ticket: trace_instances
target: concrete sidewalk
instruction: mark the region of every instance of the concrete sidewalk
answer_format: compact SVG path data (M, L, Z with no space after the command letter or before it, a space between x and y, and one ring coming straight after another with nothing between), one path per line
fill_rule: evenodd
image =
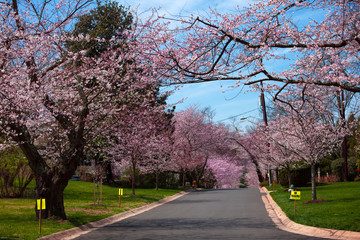
M303 235L315 237L319 237L333 239L356 240L360 240L360 232L356 232L340 230L327 229L323 228L319 228L303 225L291 221L271 197L268 190L264 187L260 188L260 192L265 194L262 195L262 199L265 205L265 207L269 215L275 224L282 230Z

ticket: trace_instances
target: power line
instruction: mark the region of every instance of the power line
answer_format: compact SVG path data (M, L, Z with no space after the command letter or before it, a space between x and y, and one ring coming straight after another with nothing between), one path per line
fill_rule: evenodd
M242 113L229 117L218 121L216 122L220 122L230 119L243 115L244 115L251 112L256 111L259 109L258 108Z
M226 102L227 101L230 101L234 99L239 96L242 92L244 87L246 86L244 85L243 85L240 91L234 96L228 99L225 97Z

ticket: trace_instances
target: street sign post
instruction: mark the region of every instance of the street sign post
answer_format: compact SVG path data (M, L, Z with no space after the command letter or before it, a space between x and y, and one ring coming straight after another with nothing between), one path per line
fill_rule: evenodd
M119 209L121 206L121 197L123 194L123 189L121 188L119 188Z
M37 210L39 210L39 235L41 232L41 217L42 219L41 214L42 210L46 209L46 203L45 199L39 198L41 199L37 199Z
M301 192L299 191L291 191L290 199L294 200L294 215L295 217L296 209L296 200L300 200L301 196Z

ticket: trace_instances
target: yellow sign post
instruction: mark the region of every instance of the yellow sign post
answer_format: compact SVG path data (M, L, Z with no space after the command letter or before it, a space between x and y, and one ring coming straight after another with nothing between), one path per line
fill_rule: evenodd
M301 194L301 192L299 191L291 191L291 194L290 199L295 200L300 200Z
M46 209L46 203L45 199L39 198L41 199L37 199L37 210L39 210L39 235L41 232L41 214L42 210Z
M123 194L123 189L121 188L119 188L119 209L121 206L121 197Z
M295 200L294 203L294 215L295 217L296 209L296 200L300 200L301 196L301 192L299 191L291 191L290 199Z

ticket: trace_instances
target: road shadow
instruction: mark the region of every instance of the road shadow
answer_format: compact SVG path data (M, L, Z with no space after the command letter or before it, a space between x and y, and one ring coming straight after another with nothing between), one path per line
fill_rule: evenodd
M201 203L205 203L216 202L220 202L220 200L212 199L177 199L176 201L172 201L165 204L171 205L180 204L184 204Z

